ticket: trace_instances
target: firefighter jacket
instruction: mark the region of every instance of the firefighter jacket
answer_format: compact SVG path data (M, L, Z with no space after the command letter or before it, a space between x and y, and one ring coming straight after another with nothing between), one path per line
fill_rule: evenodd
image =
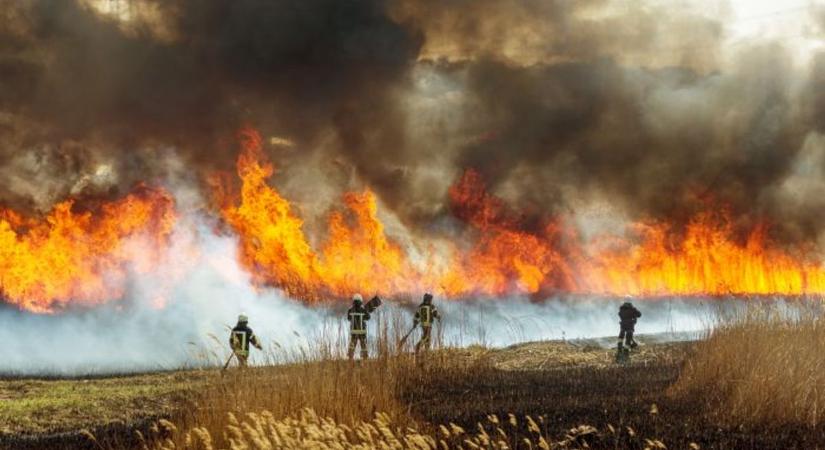
M431 327L434 320L440 318L439 314L436 308L432 304L426 303L422 303L418 308L415 314L414 320L416 324L420 322L422 327Z
M620 307L618 315L620 319L620 323L622 327L626 327L631 328L636 324L638 318L642 316L641 312L637 309L630 303L625 303Z
M366 323L370 318L370 314L364 306L361 305L357 306L352 306L347 313L347 318L350 323L350 331L352 335L366 335L367 331L367 327Z
M252 330L247 324L243 323L244 324L238 323L232 330L230 336L230 345L234 353L240 356L248 356L250 343L255 346L259 346L257 339Z

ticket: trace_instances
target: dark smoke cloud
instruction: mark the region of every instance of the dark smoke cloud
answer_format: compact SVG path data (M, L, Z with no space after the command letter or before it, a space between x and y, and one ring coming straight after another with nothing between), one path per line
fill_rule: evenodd
M433 60L437 70L461 82L470 101L462 117L482 137L453 149L456 166L479 168L489 182L532 210L576 209L567 192L576 191L621 205L636 217L667 218L682 223L702 208L728 206L745 230L765 216L773 223L778 238L792 240L816 237L821 230L822 210L802 207L789 212L786 193L779 194L809 133L820 131L821 58L817 58L810 76L795 69L789 47L777 42L755 42L730 50L725 48L725 22L651 2L639 3L628 12L602 16L586 14L611 2L454 1L414 3L402 12L419 23L428 39L422 53ZM802 107L814 96L812 108Z
M4 3L0 53L0 110L15 115L1 131L4 165L17 153L45 142L58 153L66 141L95 147L121 167L122 185L151 176L155 155L138 151L143 146L174 145L198 168L230 168L234 157L234 133L241 124L261 125L307 145L329 128L338 134L341 146L356 148L369 144L367 136L376 136L382 145L397 140L397 126L391 124L396 113L388 91L416 56L419 37L387 18L381 1L340 2L333 0L265 2L249 0L228 2L216 1L134 2L141 6L155 6L174 31L171 40L157 39L148 24L134 26L129 30L85 3L34 0ZM15 186L5 185L6 194L14 194Z
M234 133L241 124L254 124L267 136L281 136L296 142L295 151L277 154L283 170L276 180L291 198L313 202L323 186L336 186L328 191L369 185L403 221L419 225L445 214L446 187L467 167L477 168L496 192L537 214L576 210L583 199L599 198L623 207L634 217L665 217L681 221L713 202L729 205L744 226L760 215L770 217L785 240L819 235L822 208L808 208L805 201L789 201L789 181L799 178L800 152L825 123L823 55L801 72L792 62L791 48L781 43L757 42L727 48L725 14L714 15L665 2L556 1L538 0L432 0L299 1L135 0L131 7L155 11L151 18L124 24L89 7L93 0L59 2L28 0L0 5L0 165L8 173L40 174L37 183L25 183L10 175L0 179L0 201L44 205L67 193L102 188L115 192L164 171L156 149L172 147L197 172L231 168L235 154ZM103 161L115 175L87 181Z
M820 53L815 57L812 68L809 89L806 93L809 97L810 105L811 120L810 125L820 132L825 132L825 93L822 88L825 87L825 53Z
M536 168L526 173L533 179L523 181L525 194L540 202L544 191L534 186L561 186L568 184L583 189L597 189L642 213L673 215L686 210L684 201L693 196L702 201L703 193L752 211L756 205L746 205L783 177L805 135L797 127L788 86L787 62L779 50L759 49L749 56L741 73L732 77L714 74L705 77L683 69L638 70L622 67L610 60L589 61L515 68L497 62L481 61L468 70L469 86L493 118L493 137L461 149L461 165L478 167L492 180L505 179L521 166ZM736 115L735 123L725 118ZM503 84L514 88L502 91Z

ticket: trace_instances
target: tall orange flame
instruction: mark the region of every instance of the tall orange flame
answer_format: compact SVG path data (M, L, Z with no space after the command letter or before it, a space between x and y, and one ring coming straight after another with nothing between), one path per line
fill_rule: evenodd
M103 204L97 211L74 212L74 200L67 200L57 204L44 219L25 217L9 209L0 209L0 290L7 301L21 308L38 312L49 312L68 304L94 305L123 296L128 271L147 272L156 262L174 223L175 217L172 198L163 190L141 187L134 192L115 202ZM140 251L134 251L135 240L141 240Z
M716 214L709 212L700 213L689 222L682 238L674 239L675 233L668 224L655 222L636 224L633 230L638 242L619 241L615 246L603 250L591 259L582 274L587 280L586 285L590 291L639 295L718 295L745 294L766 295L773 294L796 295L825 293L825 268L802 249L793 252L771 245L765 223L755 225L743 243L737 242L729 214L724 211Z
M221 198L223 216L240 236L242 261L257 283L279 286L294 296L310 300L333 296L345 296L356 291L391 294L431 291L451 297L538 294L556 292L646 295L825 294L825 267L801 249L791 250L772 244L765 225L757 225L743 242L738 242L727 214L702 213L693 218L682 233L665 223L643 222L632 225L626 238L622 232L583 244L561 218L527 224L500 199L488 193L479 174L469 169L449 191L452 214L468 226L460 235L437 239L440 245L429 245L418 263L411 262L411 251L388 238L379 217L376 196L370 191L344 194L341 210L330 213L327 236L319 252L312 248L304 234L302 220L294 213L289 202L267 183L274 167L264 159L259 135L251 129L242 133L243 150L238 159L238 171L242 184L238 201Z
M328 295L345 295L359 289L366 292L383 290L396 285L410 268L399 247L389 241L384 234L382 223L377 218L376 198L370 191L346 194L343 199L348 212L355 220L349 225L343 212L332 212L329 223L329 236L320 255L312 249L302 229L303 221L294 214L288 201L266 183L273 172L273 164L263 161L260 136L250 129L241 133L243 150L238 159L238 173L242 180L239 204L222 199L224 219L238 232L241 247L240 256L242 262L251 272L255 282L279 286L291 295L311 300Z
M386 236L383 223L378 218L376 197L370 190L343 195L343 211L332 211L329 220L327 237L319 252L313 251L302 229L303 221L293 213L289 202L266 182L273 172L272 164L264 161L259 134L246 129L242 134L242 152L238 159L238 173L242 181L239 200L235 202L219 199L225 219L239 235L241 246L240 258L257 282L279 286L292 295L307 299L318 299L327 296L346 296L357 291L395 294L429 290L450 296L485 295L502 295L515 292L534 293L549 287L550 282L569 289L573 285L569 267L554 245L559 233L556 224L548 224L537 233L518 231L516 223L504 215L504 208L500 200L486 194L479 175L471 171L451 192L455 208L475 230L475 244L466 250L451 242L443 242L441 254L431 251L417 264L412 263L407 251ZM220 196L231 190L219 188Z

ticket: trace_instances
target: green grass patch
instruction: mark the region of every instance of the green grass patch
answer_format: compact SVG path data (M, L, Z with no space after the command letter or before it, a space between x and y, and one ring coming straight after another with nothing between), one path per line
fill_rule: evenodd
M52 433L104 426L113 423L131 424L148 418L168 416L192 398L194 393L205 385L216 374L202 371L187 371L109 378L59 380L0 380L0 434L10 435Z

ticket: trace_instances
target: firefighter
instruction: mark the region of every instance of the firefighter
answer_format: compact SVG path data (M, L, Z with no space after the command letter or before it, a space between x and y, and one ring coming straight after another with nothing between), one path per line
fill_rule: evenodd
M633 337L635 329L636 320L642 316L640 311L632 305L631 301L626 301L620 308L618 314L620 321L620 333L617 347L620 353L623 353L624 348L623 344L632 349L638 346Z
M350 324L350 340L348 352L348 357L351 361L354 357L356 346L360 345L360 351L361 359L365 359L368 357L367 340L367 322L370 318L370 314L363 304L363 299L361 295L356 293L352 298L353 303L351 308L347 312L347 318Z
M242 313L238 318L238 323L232 330L230 336L230 345L235 356L236 356L241 367L246 367L249 354L249 347L250 343L261 351L262 347L252 330L248 325L248 317Z
M439 313L432 303L433 296L429 293L425 293L421 304L416 311L414 319L414 327L420 323L422 332L421 338L415 347L415 352L417 355L422 348L426 351L430 349L431 345L431 334L433 322L435 320L441 320Z

